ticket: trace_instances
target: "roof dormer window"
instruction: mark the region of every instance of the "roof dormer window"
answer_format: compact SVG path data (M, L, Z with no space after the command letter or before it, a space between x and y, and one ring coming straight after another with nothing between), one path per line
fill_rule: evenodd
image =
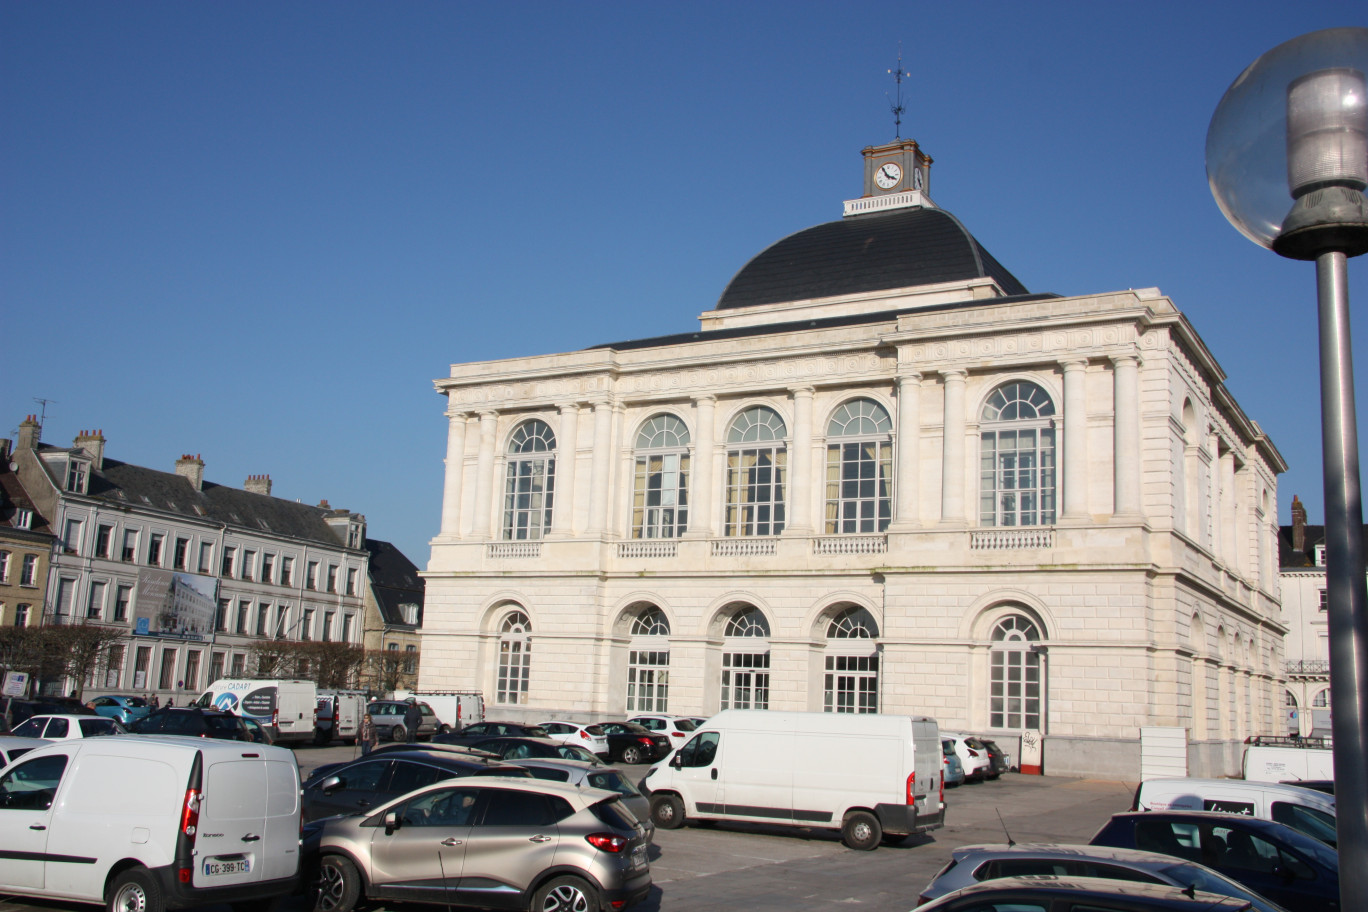
M1318 567L1325 567L1325 544L1317 544L1314 548L1313 557L1314 565Z
M88 484L90 463L85 460L72 458L69 462L66 483L66 490L73 493L88 494Z

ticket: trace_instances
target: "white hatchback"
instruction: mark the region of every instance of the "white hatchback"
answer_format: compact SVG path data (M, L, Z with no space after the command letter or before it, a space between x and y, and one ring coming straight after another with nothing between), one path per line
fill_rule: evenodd
M959 758L963 767L966 781L981 782L993 775L991 758L987 749L976 737L953 732L940 731L941 739L953 739L956 754Z
M609 750L607 738L601 727L597 725L562 721L548 721L538 723L546 732L549 738L583 747L599 757L607 757Z
M652 732L668 735L673 749L681 746L690 738L697 727L695 720L691 718L661 714L645 714L632 717L627 721L638 724Z
M34 715L14 728L10 735L17 737L45 739L51 741L83 738L109 735L126 734L127 730L115 720L97 715Z

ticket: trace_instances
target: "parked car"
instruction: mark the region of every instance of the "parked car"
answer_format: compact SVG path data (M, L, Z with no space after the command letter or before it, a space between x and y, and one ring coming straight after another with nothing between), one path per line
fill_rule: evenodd
M1175 778L1157 778L1143 781L1136 790L1131 810L1204 810L1252 816L1285 824L1332 847L1337 846L1335 797L1312 790L1275 783L1219 779Z
M385 804L372 815L333 818L304 829L305 855L318 857L316 911L349 912L363 899L485 906L497 901L501 908L547 910L593 910L630 907L646 897L651 886L646 832L615 793L534 779L474 778L434 784ZM445 883L448 889L433 891L433 885Z
M540 725L508 722L496 722L484 721L466 726L459 731L442 735L434 739L439 743L456 744L471 744L477 741L495 737L507 736L516 737L534 737L543 738L548 736L548 732Z
M0 737L0 768L8 764L29 751L51 742L42 739L30 738L21 738L7 735Z
M11 733L12 737L29 738L39 738L51 741L121 734L127 733L127 729L115 720L101 716L61 715L35 715L14 728Z
M253 739L242 718L234 713L192 706L182 707L163 707L131 725L129 731L135 734L152 735L181 735L226 740L249 741Z
M552 781L568 782L582 788L602 789L615 792L619 795L622 802L646 829L649 841L653 840L655 828L650 819L648 798L635 786L621 770L600 764L579 760L540 758L524 758L517 761L517 765L527 770L534 778Z
M556 758L583 761L598 764L598 757L584 748L549 738L525 738L504 737L481 740L469 745L472 749L493 753L507 761L516 762L526 758Z
M151 713L152 707L143 697L132 695L101 695L89 700L86 704L97 714L116 720L125 726Z
M943 739L942 741L945 782L946 786L951 787L963 784L966 780L963 766L955 750L953 739Z
M941 738L953 740L956 753L962 763L967 782L980 782L988 779L992 766L991 758L985 745L975 737L953 732L941 731Z
M393 701L377 700L370 703L366 710L370 712L379 740L406 741L408 736L405 719L410 701ZM439 731L441 724L428 705L420 701L416 704L422 714L416 736L418 740L431 740Z
M610 762L619 762L629 765L654 762L668 755L675 748L667 735L654 733L639 725L629 722L607 722L600 725L608 741L608 753Z
M608 754L608 743L601 726L562 721L549 721L540 723L540 727L546 732L546 736L580 746L592 753L606 758Z
M951 860L920 894L918 906L981 881L1029 875L1046 875L1066 877L1096 877L1185 887L1244 900L1256 912L1283 912L1282 908L1231 879L1199 864L1159 853L1102 846L1056 844L1009 844L966 845L953 851Z
M1133 811L1113 815L1092 839L1090 844L1159 852L1205 865L1295 912L1327 912L1338 908L1338 855L1334 849L1283 824L1253 817L1217 812L1183 811Z
M1189 890L1168 885L1083 877L1024 876L991 880L963 888L919 908L917 912L1041 912L1052 909L1085 909L1089 912L1237 912L1250 906L1232 905L1230 896Z
M375 808L403 794L442 780L466 776L495 775L510 777L531 777L526 770L508 766L497 760L467 755L463 756L423 750L389 751L316 771L303 783L302 820L309 821L341 814L369 814Z
M692 734L696 728L696 724L690 719L682 717L663 714L643 714L631 717L628 721L640 725L650 731L668 735L674 748L681 746Z
M993 740L980 737L979 739L988 752L992 768L988 778L997 779L1002 773L1010 771L1010 755L1001 749Z
M72 698L58 697L43 697L34 699L4 698L4 716L11 729L34 715L96 715L95 711L81 702Z

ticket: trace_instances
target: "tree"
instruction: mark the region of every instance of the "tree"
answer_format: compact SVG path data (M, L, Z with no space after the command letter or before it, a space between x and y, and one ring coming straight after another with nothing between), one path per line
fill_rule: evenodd
M345 688L355 686L364 660L364 649L352 644L336 642L264 640L253 644L249 651L249 665L255 677L264 678L289 677L312 680L317 686L325 688Z

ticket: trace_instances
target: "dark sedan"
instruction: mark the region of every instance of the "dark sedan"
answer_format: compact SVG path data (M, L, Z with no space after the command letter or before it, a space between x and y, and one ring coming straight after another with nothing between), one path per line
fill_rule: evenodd
M652 732L639 724L628 722L605 722L600 725L607 739L610 762L619 762L629 765L644 763L652 763L667 756L673 749L668 736L664 734Z
M149 735L177 735L203 737L226 740L252 741L253 737L240 717L232 713L192 706L188 707L163 707L128 726L130 733Z
M456 777L488 775L526 777L531 775L525 769L504 765L500 761L471 756L462 756L425 750L397 751L368 756L315 773L303 785L302 818L305 822L331 816L365 813L399 796L439 781Z
M1206 812L1150 811L1115 814L1092 839L1091 844L1155 851L1205 865L1295 912L1332 912L1339 909L1338 856L1334 849L1283 824L1241 815Z
M479 741L495 737L523 737L544 738L548 736L547 731L538 725L507 722L481 722L465 726L458 732L445 733L434 737L433 742L469 746Z
M528 758L580 760L598 765L599 761L596 755L584 748L549 738L502 737L477 741L468 746L473 749L496 754L504 760L514 762Z

